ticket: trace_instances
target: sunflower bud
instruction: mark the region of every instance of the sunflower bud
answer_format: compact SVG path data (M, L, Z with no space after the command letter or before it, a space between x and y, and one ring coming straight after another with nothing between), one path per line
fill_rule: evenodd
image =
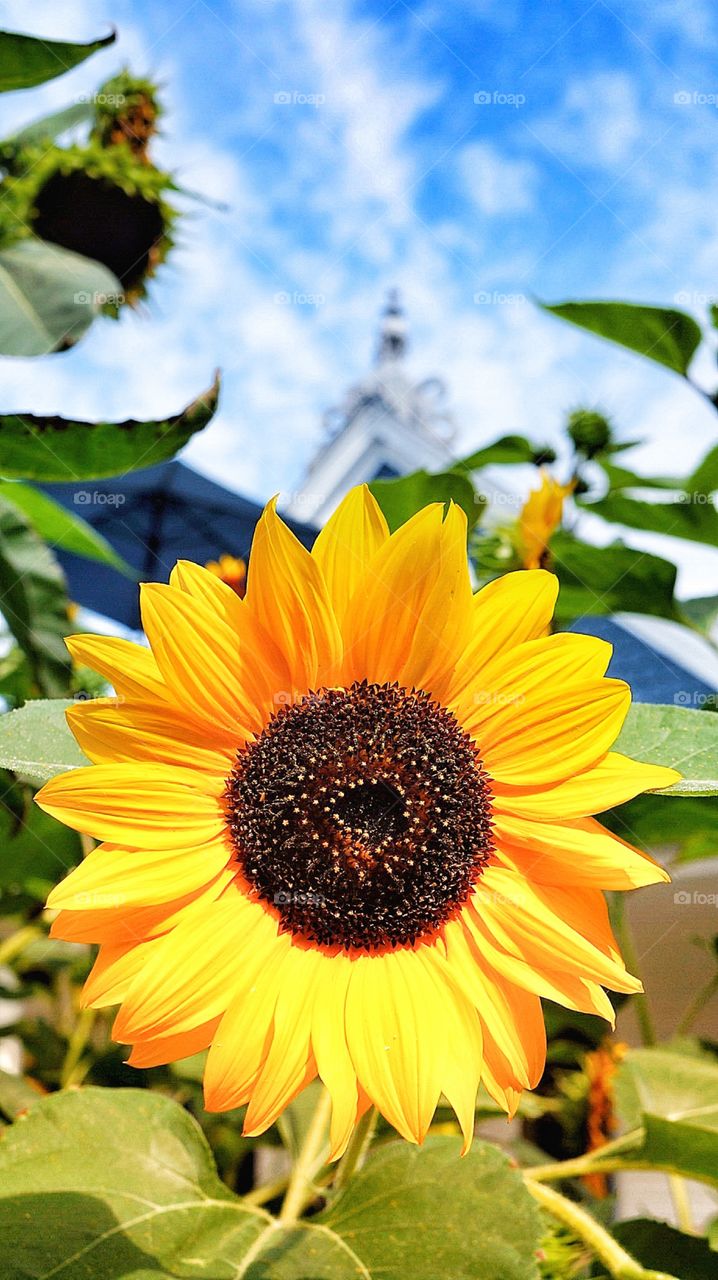
M580 408L569 414L567 425L567 432L577 453L582 454L588 459L592 459L598 454L606 450L612 440L612 429L609 421L602 413L592 410Z

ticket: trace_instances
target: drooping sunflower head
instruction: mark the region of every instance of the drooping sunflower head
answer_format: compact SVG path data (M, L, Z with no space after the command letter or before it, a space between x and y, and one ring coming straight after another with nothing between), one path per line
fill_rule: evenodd
M52 779L38 795L42 808L103 842L51 895L54 936L101 943L84 999L95 1006L121 1004L113 1034L133 1046L129 1062L146 1067L209 1048L205 1076L206 1103L216 1111L246 1104L245 1132L260 1133L316 1074L333 1095L332 1152L341 1153L358 1117L373 1102L406 1138L421 1142L442 1092L454 1107L469 1145L479 1082L508 1110L540 1078L546 1050L540 996L612 1018L604 987L635 992L612 938L602 893L667 878L651 860L604 830L590 815L645 790L671 784L674 771L633 762L610 751L630 701L626 685L604 677L610 646L582 635L546 635L557 583L546 571L512 573L473 595L467 566L465 517L457 507L429 506L392 535L367 488L350 493L307 552L269 505L255 533L245 599L208 570L180 562L167 584L142 588L142 613L149 649L102 636L72 637L72 653L112 681L118 696L72 707L69 723L93 765Z

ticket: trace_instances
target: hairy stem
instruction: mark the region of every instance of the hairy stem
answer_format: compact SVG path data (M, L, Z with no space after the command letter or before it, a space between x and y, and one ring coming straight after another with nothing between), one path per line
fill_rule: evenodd
M321 1094L305 1139L291 1173L286 1193L279 1216L279 1221L284 1224L296 1221L313 1197L314 1191L313 1179L322 1163L322 1154L326 1143L327 1131L331 1110L331 1095L325 1087Z
M525 1183L530 1193L545 1210L561 1222L587 1245L615 1280L677 1280L668 1273L647 1269L628 1254L616 1240L588 1213L577 1203L568 1199L551 1188L534 1181L531 1177L525 1175Z

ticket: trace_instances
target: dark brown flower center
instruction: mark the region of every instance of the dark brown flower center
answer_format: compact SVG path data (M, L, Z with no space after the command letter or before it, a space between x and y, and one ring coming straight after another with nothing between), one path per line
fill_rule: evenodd
M411 944L438 928L464 903L492 849L490 790L475 745L453 716L423 692L363 682L346 689L323 689L279 710L256 741L240 751L226 787L228 825L243 873L260 898L276 908L284 928L319 944L364 949Z

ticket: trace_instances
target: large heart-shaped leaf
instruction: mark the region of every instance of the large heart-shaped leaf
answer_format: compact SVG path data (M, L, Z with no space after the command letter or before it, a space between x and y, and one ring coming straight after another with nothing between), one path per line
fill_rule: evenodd
M635 1133L635 1139L621 1151L620 1159L628 1165L659 1168L718 1185L718 1065L703 1058L661 1048L646 1048L631 1051L621 1065L615 1081L616 1102L622 1126Z
M34 86L64 74L97 51L113 43L116 37L114 32L98 40L83 44L40 38L18 33L2 31L0 35L0 92L15 90Z
M612 1226L612 1233L626 1250L645 1267L660 1273L666 1272L683 1280L714 1280L718 1271L718 1257L707 1241L680 1231L663 1222L645 1218L621 1222Z
M701 328L692 317L675 309L613 301L567 301L559 304L540 304L544 310L593 333L640 354L686 377L693 356L702 338Z
M197 1124L172 1100L147 1091L90 1089L47 1097L7 1130L0 1148L0 1272L5 1280L42 1280L61 1273L63 1280L194 1277L206 1280L423 1280L536 1280L535 1253L541 1228L538 1212L518 1174L499 1150L482 1142L462 1161L455 1137L430 1138L422 1151L394 1142L378 1150L335 1203L321 1213L292 1227L241 1201L219 1181L205 1140Z
M481 513L484 500L475 490L467 476L454 470L438 473L429 473L424 470L419 470L398 479L372 481L369 487L382 509L391 530L395 530L426 505L433 502L453 502L462 507L467 516L469 530L475 525Z
M63 574L52 553L16 506L0 496L0 610L13 636L29 660L32 676L39 692L51 695L67 692L70 675L70 660L63 640L69 628L68 605Z
M0 716L0 766L23 776L36 785L41 785L59 773L89 764L75 741L66 721L65 710L75 703L66 699L39 699L27 703L23 707Z
M643 531L648 531L718 547L718 514L709 495L705 493L683 494L677 500L665 501L643 501L620 492L610 492L603 498L585 505L585 509L607 521Z
M691 710L685 707L633 703L614 748L629 756L674 768L683 774L682 780L665 789L662 795L718 795L718 716L707 711Z
M0 474L11 477L49 481L75 481L104 478L157 464L174 456L192 436L206 426L217 408L220 380L216 378L214 384L180 413L162 420L88 423L55 417L40 417L29 414L13 414L0 417Z
M110 544L85 521L69 511L47 495L29 485L14 481L0 481L0 496L21 510L41 537L52 546L109 565L132 577L136 577L135 571L119 557Z
M671 562L619 543L599 547L583 542L568 531L560 530L551 538L551 551L554 562L553 567L561 584L556 615L559 622L568 623L583 616L609 615L619 611L645 613L679 620L680 614L674 599L676 568Z
M121 283L105 266L89 258L37 239L25 239L0 251L0 355L32 357L63 350L77 342L98 315L106 301L122 294Z

